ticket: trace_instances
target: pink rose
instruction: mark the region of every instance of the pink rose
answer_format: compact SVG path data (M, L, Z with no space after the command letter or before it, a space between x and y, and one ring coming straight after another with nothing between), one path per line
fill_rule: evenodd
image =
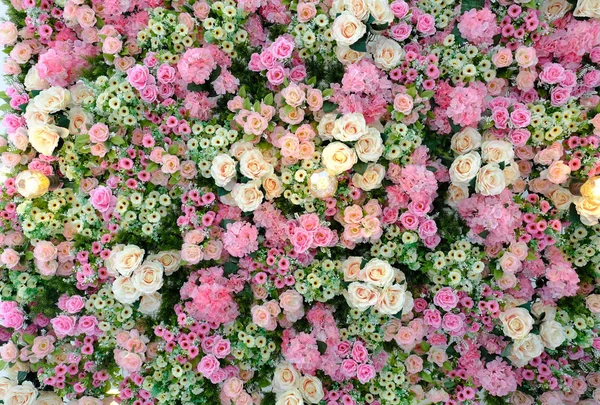
M127 77L130 84L135 88L139 90L143 89L146 85L150 76L148 68L145 66L139 65L135 65L127 71Z
M108 187L103 186L99 186L90 192L90 198L92 206L99 211L103 213L108 212L113 204L113 200L116 200L111 191Z
M104 142L108 139L109 135L109 129L105 124L101 123L96 123L88 130L88 134L90 137L90 141L95 143L99 143Z
M357 379L358 379L360 383L364 384L374 378L376 371L373 365L367 364L360 364L357 368Z
M219 362L215 356L211 354L204 356L198 364L197 368L199 372L208 378L218 369L220 365Z
M422 358L418 356L413 354L408 357L405 361L406 371L411 374L415 374L421 372L423 368L423 360Z
M420 33L427 35L432 35L436 32L435 24L435 20L433 16L429 14L423 14L418 17L416 28Z
M71 316L60 315L50 321L56 334L59 338L63 338L67 336L73 335L75 328L75 318Z
M449 287L443 287L435 294L434 299L434 304L440 307L446 311L449 311L457 306L458 302L458 297L453 290Z

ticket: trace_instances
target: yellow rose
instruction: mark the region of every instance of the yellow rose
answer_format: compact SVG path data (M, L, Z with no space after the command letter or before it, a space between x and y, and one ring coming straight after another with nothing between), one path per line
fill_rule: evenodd
M600 200L596 200L585 197L575 197L574 200L577 211L583 224L588 226L592 226L597 224L600 217Z

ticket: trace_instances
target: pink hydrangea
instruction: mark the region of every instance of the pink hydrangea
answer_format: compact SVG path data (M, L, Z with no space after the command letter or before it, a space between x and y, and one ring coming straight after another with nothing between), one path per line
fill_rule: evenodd
M473 9L463 14L458 25L459 30L462 36L472 43L477 44L489 45L493 43L493 37L500 34L500 28L497 23L495 14L488 8L484 8L480 10Z
M178 70L183 80L187 83L204 84L209 77L211 73L217 66L217 64L210 50L203 48L190 48L181 57L177 65Z
M227 224L227 230L222 237L223 244L226 251L233 256L237 257L241 257L258 250L258 231L255 226L243 221L239 221L232 224Z

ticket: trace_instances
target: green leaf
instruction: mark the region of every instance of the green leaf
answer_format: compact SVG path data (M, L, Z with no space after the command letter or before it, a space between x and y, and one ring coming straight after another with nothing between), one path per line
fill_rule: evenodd
M220 75L222 70L221 67L222 66L217 66L215 70L214 69L210 76L208 82L212 82L217 79Z
M322 93L323 97L329 97L333 95L334 94L334 90L330 88L323 90Z
M461 14L462 14L471 10L474 9L480 10L484 8L485 0L462 0L461 7Z
M29 334L23 334L22 337L24 341L28 344L33 344L34 340L35 337L33 335Z
M419 376L425 381L431 383L433 382L431 375L424 371L420 373L419 372Z
M187 90L194 92L201 92L205 90L205 86L202 84L189 83L187 86Z
M226 228L228 224L235 223L236 221L232 219L224 219L220 222L219 226L223 228Z
M24 371L18 371L17 378L18 384L22 384L25 380L28 373Z
M317 341L318 350L321 355L325 354L326 350L327 350L327 346L328 346L326 342L322 341L318 340L320 341Z
M383 31L388 28L389 24L384 23L382 24L370 24L371 29L375 31Z
M153 172L158 169L158 164L154 162L150 162L146 167L146 171L149 172Z
M355 172L362 175L367 170L368 166L368 164L364 162L359 162L353 166L353 168L354 172Z
M75 144L75 150L79 150L88 144L90 139L89 135L85 134L83 135L78 135L75 139L74 146Z
M252 108L252 106L251 101L247 98L245 98L243 104L243 108L246 110L251 110Z
M245 86L242 86L238 91L239 96L243 98L246 98L247 94Z
M223 267L225 275L229 275L233 274L237 272L239 268L236 262L227 262L223 264Z
M366 52L367 50L367 44L368 34L364 34L358 41L351 45L350 46L351 49L358 52Z
M337 110L337 105L331 102L327 101L326 100L323 104L323 110L326 114L327 113L334 111L336 108Z
M110 140L113 145L119 146L124 144L125 143L124 139L120 136L113 136Z
M224 196L228 194L230 192L221 187L218 187L217 190L217 195L220 197Z
M270 93L264 98L264 104L269 105L269 106L273 105L274 99L273 95L274 94Z
M421 98L425 98L428 99L434 96L434 91L430 90L429 90L421 93L420 96Z
M69 129L70 120L64 115L60 115L58 121L58 126Z
M174 155L176 155L179 149L177 145L173 144L168 149L169 154Z

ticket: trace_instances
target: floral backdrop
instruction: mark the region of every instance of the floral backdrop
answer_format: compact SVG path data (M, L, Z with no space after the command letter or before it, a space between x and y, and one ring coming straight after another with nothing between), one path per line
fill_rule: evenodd
M598 405L600 399L600 2L596 0L144 0L7 0L7 21L0 23L0 42L6 54L0 147L0 402L6 405L196 404L201 405L362 405L427 404Z

